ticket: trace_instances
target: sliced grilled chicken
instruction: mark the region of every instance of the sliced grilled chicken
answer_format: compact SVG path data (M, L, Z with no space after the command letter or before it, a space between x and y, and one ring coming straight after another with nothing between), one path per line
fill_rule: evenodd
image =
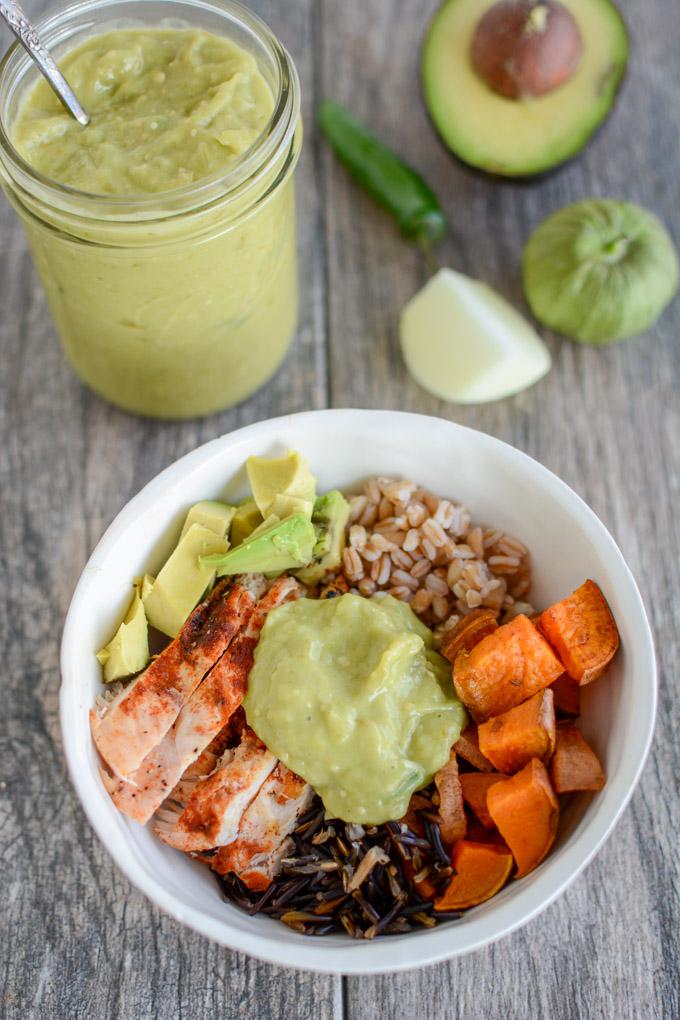
M240 743L229 759L230 750L221 760L216 770L208 778L198 781L184 808L169 800L157 813L154 830L163 841L179 850L196 852L228 844L236 837L242 815L276 765L277 760L250 728L246 728Z
M147 755L159 744L202 679L224 652L252 609L255 600L247 586L239 581L231 586L228 580L218 584L210 595L191 615L180 633L133 683L124 688L106 707L102 715L92 710L90 717L93 740L112 775L125 779L135 772Z
M236 839L226 846L221 846L211 860L211 867L220 874L235 872L249 888L256 891L266 889L280 869L280 863L290 847L290 842L287 838L310 803L314 792L307 782L287 768L282 762L279 762L243 815Z
M138 822L145 823L151 818L187 769L225 725L244 697L249 673L253 663L253 653L268 613L283 603L298 597L301 589L294 578L279 578L244 620L245 626L233 639L226 651L193 694L161 742L144 760L139 768L124 781L112 776L102 778L118 809ZM261 591L266 586L263 577Z

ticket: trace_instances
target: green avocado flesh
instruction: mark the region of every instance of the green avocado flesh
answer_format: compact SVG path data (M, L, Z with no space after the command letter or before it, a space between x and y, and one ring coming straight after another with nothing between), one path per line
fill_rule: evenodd
M300 599L270 611L256 651L244 705L249 723L268 748L296 773L304 777L320 795L328 812L347 821L375 824L404 816L412 793L426 785L445 762L467 719L464 709L453 691L449 664L432 648L432 634L405 604L389 596L376 600L348 594L331 600Z
M496 0L446 0L433 19L423 49L422 74L425 102L436 127L447 146L465 163L494 174L510 177L528 176L546 171L578 153L610 111L627 66L629 44L627 30L616 7L608 0L561 0L579 25L584 50L574 74L565 84L536 99L508 99L494 92L476 72L470 58L471 44L479 21Z

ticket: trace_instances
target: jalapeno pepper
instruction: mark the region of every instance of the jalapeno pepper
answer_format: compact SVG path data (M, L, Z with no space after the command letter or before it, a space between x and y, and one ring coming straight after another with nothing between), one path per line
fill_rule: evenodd
M319 126L340 160L347 168L354 179L383 207L395 218L404 236L409 240L419 244L427 250L431 244L442 239L447 229L446 217L435 195L420 175L374 137L339 104L333 101L324 101L319 108L318 117Z

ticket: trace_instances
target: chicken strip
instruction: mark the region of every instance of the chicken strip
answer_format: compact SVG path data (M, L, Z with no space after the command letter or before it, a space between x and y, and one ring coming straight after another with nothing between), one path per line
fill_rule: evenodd
M278 579L256 605L240 633L235 636L227 650L193 694L162 741L144 760L139 768L126 781L102 774L103 781L119 810L140 823L148 821L178 782L184 772L225 725L232 714L240 705L246 692L248 676L253 663L253 653L268 613L282 603L299 597L301 588L293 578L283 577Z
M154 830L163 841L179 850L190 852L206 850L227 844L236 838L242 815L276 765L277 760L251 729L247 727L238 746L233 753L229 751L222 758L217 768L209 777L198 781L184 808L169 800L157 813Z
M218 874L233 872L253 891L264 891L281 868L281 860L290 849L291 841L287 838L312 800L314 790L280 761L243 815L236 839L228 845L220 847L209 863Z
M246 614L253 610L254 597L241 580L232 585L226 580L217 585L209 597L194 610L178 636L161 653L137 679L123 689L106 707L102 715L94 710L89 714L94 742L101 756L111 772L120 778L126 778L136 770L150 751L160 742L199 683L223 653L240 627Z

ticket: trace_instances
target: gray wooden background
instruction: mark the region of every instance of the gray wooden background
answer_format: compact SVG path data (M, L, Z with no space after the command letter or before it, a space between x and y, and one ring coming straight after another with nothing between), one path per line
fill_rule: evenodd
M519 267L520 246L545 213L586 195L635 199L658 211L680 240L680 14L676 0L622 0L635 43L629 75L615 115L581 158L553 177L529 186L491 183L462 169L440 146L425 116L417 79L419 41L437 0L259 0L253 4L294 53L303 83L307 133L299 175L299 222L303 288L301 330L284 368L269 386L240 408L203 421L168 425L132 419L103 404L79 385L62 357L20 229L5 201L0 203L0 501L0 699L0 881L0 1015L13 1019L255 1018L363 1020L464 1017L468 1020L653 1020L680 1016L678 997L677 742L678 698L680 434L680 300L648 335L609 350L588 350L548 335L555 365L549 377L522 396L483 407L460 409L431 399L406 376L400 360L395 326L399 308L426 278L425 266L332 161L313 128L313 109L323 95L346 102L422 169L444 202L453 226L441 260L486 280L522 307ZM523 930L490 948L451 963L391 977L341 979L277 969L212 945L159 913L118 874L85 820L68 782L61 753L57 714L58 648L63 619L78 574L107 524L139 487L174 459L212 437L265 417L304 409L346 405L408 409L455 419L512 442L557 472L584 497L612 530L639 581L657 636L662 692L653 751L631 805L603 851L565 896ZM29 12L38 13L42 0L25 0Z

